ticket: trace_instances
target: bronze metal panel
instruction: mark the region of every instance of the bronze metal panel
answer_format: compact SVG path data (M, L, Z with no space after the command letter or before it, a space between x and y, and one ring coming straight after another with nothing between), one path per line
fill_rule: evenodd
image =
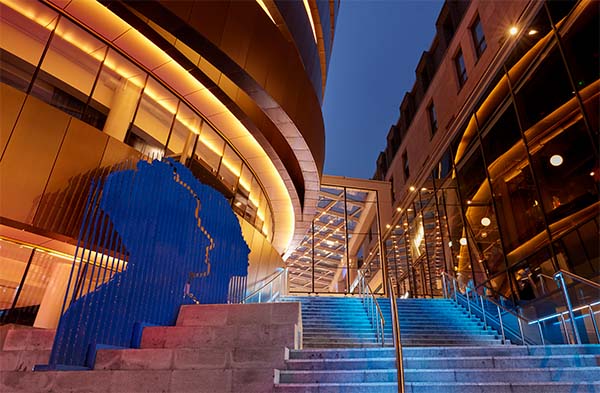
M195 1L194 4L189 21L189 23L200 28L204 36L214 43L220 44L223 33L226 18L229 11L229 2L219 1ZM170 5L168 1L163 4L170 9Z
M137 159L141 158L141 153L129 146L124 143L119 141L115 138L109 137L109 139L100 165L103 167L113 165L128 159L138 160Z
M14 88L3 83L0 83L0 157L5 148L18 115L25 99L25 94L22 92Z
M50 174L65 133L70 117L59 110L33 97L29 96L26 101L21 115L18 121L0 164L0 216L24 223L31 224Z
M109 136L89 125L77 119L72 119L68 127L66 135L50 177L48 184L46 188L46 193L56 192L64 189L72 178L78 175L97 168L100 164Z
M252 32L254 28L256 20L263 17L264 13L258 6L256 2L238 2L235 7L230 7L224 28L224 32L220 47L240 66L245 64L252 37ZM278 33L277 28L273 26L274 34Z

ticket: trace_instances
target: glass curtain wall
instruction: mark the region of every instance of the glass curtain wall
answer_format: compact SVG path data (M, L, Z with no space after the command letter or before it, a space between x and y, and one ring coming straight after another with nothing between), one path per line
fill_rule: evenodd
M539 297L559 294L553 281L545 279L561 268L597 281L600 274L599 216L598 113L600 90L598 55L598 12L591 2L581 2L575 6L561 7L551 3L541 4L537 16L524 28L507 60L499 69L466 122L432 171L431 178L412 192L412 202L401 212L384 240L390 276L394 277L401 293L408 291L415 297L440 295L440 287L436 279L441 270L456 276L463 292L470 286L481 293L502 295L527 308L530 317L544 313L536 301ZM586 293L574 296L576 304L584 299Z
M289 270L289 291L299 293L335 293L346 294L355 292L358 273L370 278L381 271L381 262L378 207L377 191L370 190L322 185L315 218L308 233L299 246L286 260ZM382 293L384 288L371 288Z

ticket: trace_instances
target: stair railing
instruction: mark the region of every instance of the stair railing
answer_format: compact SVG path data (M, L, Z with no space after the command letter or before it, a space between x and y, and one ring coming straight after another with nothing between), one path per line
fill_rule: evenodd
M452 300L459 305L465 306L470 316L474 315L482 318L484 325L484 329L491 328L493 324L498 328L503 344L507 341L507 333L514 337L518 337L522 345L534 344L536 342L524 334L523 324L529 324L531 321L513 310L509 309L495 300L484 295L480 295L467 285L464 295L459 291L460 285L455 277L443 272L442 275L444 297ZM518 332L508 327L506 322L507 315L514 317L517 322ZM493 315L485 306L485 302L488 302L495 306L496 315ZM540 325L538 331L543 346L544 342L543 332ZM476 311L480 313L480 315L476 315Z
M494 299L484 295L480 295L475 291L467 289L465 294L460 293L458 289L459 285L456 279L446 273L442 273L444 297L453 300L458 304L465 305L469 314L473 315L476 311L480 313L485 327L491 323L495 324L502 336L502 341L505 342L507 333L517 337L516 331L507 327L506 316L510 315L516 318L518 326L518 337L523 345L534 344L538 342L524 332L524 326L537 326L540 345L545 345L550 342L543 332L542 323L556 318L561 325L567 344L582 344L576 322L575 312L586 310L592 322L597 342L600 343L600 335L595 316L599 311L594 311L594 307L600 306L600 299L573 309L564 278L565 276L595 289L600 289L600 284L560 269L553 277L557 284L562 290L567 310L555 313L551 315L536 319L529 319L519 313L509 309ZM484 306L488 303L496 307L497 316ZM565 317L567 315L571 326L571 333L569 331Z
M582 343L576 323L575 312L580 311L587 310L587 311L592 322L597 342L600 343L600 336L597 323L595 317L595 312L593 311L593 307L600 304L598 299L594 302L573 309L571 298L569 294L567 285L565 281L565 276L572 280L600 291L600 284L561 269L553 275L553 278L562 292L567 310L532 322L538 324L542 321L558 317L562 323L565 333L567 330L564 316L568 314L573 335L573 339L567 334L568 343L578 344Z
M275 273L256 289L246 296L240 303L262 303L275 302L279 297L287 294L288 269L287 267Z
M392 319L392 325L394 346L396 358L397 372L397 379L398 393L404 393L405 389L404 367L403 362L403 355L401 339L401 332L400 328L397 304L397 294L390 278L387 281L388 292L390 299L390 307Z
M385 319L378 302L370 287L364 274L359 271L358 283L357 287L361 298L361 300L371 322L371 325L375 327L376 331L376 339L383 347L385 343Z

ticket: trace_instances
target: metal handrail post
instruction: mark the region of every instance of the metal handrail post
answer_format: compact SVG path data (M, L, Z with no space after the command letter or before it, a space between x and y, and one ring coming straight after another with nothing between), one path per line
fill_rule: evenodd
M506 341L503 322L501 313L500 308L498 305L496 305L497 309L498 316L500 327L502 338L502 344L505 344L506 342Z
M453 288L455 301L458 305L457 295L456 284L456 279L453 279L452 281L453 285Z
M524 337L524 333L521 320L520 318L517 318L519 329L521 337L522 345L526 345L525 339Z
M537 323L542 345L544 346L545 345L545 341L543 335L543 331L541 326L541 322L539 320Z
M471 310L470 299L470 294L471 293L467 292L465 297L466 297L467 302L468 310L469 315L472 316Z
M588 305L588 308L590 316L595 332L596 338L598 343L600 343L600 336L597 323L595 319L595 315L594 313L591 305Z
M392 317L392 326L397 365L397 383L398 393L404 393L405 385L403 359L400 327L398 315L396 294L389 278L387 283L390 299L390 305Z
M577 344L581 344L581 341L574 316L572 305L570 298L562 272L559 271L554 277L555 281L558 276L560 285L562 288L563 294L567 307L573 332L574 337Z
M448 298L447 288L446 277L443 273L442 276L442 286L444 298Z
M485 310L484 303L482 295L481 297L479 297L481 305L483 318L484 328L485 331L487 328L487 322L485 312Z
M567 344L571 344L571 338L567 329L566 322L564 318L564 314L561 313L560 316L561 324L563 328L565 335L567 343Z

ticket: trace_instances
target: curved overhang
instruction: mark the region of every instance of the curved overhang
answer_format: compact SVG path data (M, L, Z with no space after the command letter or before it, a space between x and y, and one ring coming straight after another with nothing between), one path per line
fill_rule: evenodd
M91 30L157 77L213 124L241 155L260 180L272 206L275 231L272 243L274 248L281 254L285 253L292 244L297 235L297 212L301 211L297 198L292 198L293 187L285 182L280 171L266 152L240 120L203 84L179 64L167 53L122 19L101 4L94 1L75 1L49 0L48 3Z

